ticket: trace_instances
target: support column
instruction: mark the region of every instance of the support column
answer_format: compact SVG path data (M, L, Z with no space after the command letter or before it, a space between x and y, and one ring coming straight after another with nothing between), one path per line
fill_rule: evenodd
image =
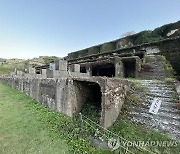
M115 57L114 66L115 64L115 77L120 78L124 77L124 69L122 59L119 57Z
M86 67L87 73L91 78L92 75L92 66L88 65Z

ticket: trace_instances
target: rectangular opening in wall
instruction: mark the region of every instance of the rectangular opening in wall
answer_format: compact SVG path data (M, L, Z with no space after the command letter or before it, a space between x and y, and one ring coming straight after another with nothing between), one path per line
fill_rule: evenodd
M93 66L92 69L92 76L99 76L114 77L115 75L115 68L114 64L108 63L107 64L97 65Z
M135 56L138 56L141 60L144 59L145 53L141 52L137 52L139 53L135 53Z
M36 69L36 74L42 74L42 69Z
M135 78L136 76L136 60L132 58L128 59L125 59L121 62L123 62L124 73L124 77L127 78Z
M78 81L74 81L74 84L76 96L78 98L76 98L78 106L77 108L79 108L78 110L84 115L94 121L98 123L100 122L101 110L101 102L102 96L101 89L100 85L94 82Z
M87 73L86 67L84 66L80 66L80 73Z

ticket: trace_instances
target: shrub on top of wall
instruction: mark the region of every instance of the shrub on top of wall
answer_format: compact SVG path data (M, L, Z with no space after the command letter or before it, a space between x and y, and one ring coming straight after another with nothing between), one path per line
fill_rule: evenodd
M78 51L78 58L87 56L88 54L88 49L83 49L85 50Z
M116 44L113 42L109 42L111 43L106 43L102 45L101 45L100 49L100 53L102 53L114 50L116 49Z
M74 59L78 58L78 52L73 52L68 54L68 59Z
M88 49L88 55L96 54L100 53L100 46L95 46L93 47L92 47Z
M116 44L116 49L126 48L129 47L133 46L133 44L129 38L127 37L128 38L123 38L117 41Z

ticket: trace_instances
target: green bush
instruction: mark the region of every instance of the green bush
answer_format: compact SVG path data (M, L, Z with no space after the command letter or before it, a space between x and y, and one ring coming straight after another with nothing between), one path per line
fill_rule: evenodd
M96 47L92 47L88 49L88 55L96 54L100 53L100 47L98 46L94 46Z
M106 43L102 45L100 49L100 51L101 53L111 51L116 49L116 47L115 43Z

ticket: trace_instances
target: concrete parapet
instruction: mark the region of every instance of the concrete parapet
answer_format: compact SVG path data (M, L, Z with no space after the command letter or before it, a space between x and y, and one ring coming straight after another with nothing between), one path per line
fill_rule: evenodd
M62 71L54 70L56 71L51 70L47 70L47 78L53 78L58 79L62 78L79 77L77 78L82 77L89 77L88 73L73 72L67 71Z

